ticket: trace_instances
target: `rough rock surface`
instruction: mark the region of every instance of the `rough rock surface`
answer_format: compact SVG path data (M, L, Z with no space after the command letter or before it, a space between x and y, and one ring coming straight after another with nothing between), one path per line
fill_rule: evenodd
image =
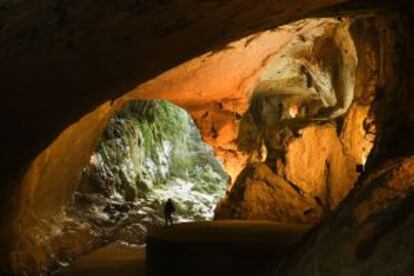
M236 219L259 220L271 220L286 223L312 224L320 220L322 209L317 204L303 196L300 192L292 187L290 183L275 173L265 164L257 164L246 167L239 176L227 198L219 204L216 210L216 219L224 219L229 218Z
M384 17L368 20L361 20L354 25L353 33L357 42L360 62L359 71L365 71L356 82L358 91L354 109L349 113L349 117L358 117L358 114L368 114L368 118L374 122L374 128L365 123L363 136L357 134L358 128L351 127L345 122L347 133L343 132L342 138L354 133L357 139L345 144L351 154L365 151L366 143L357 144L360 137L376 135L374 141L367 141L373 148L368 157L365 174L360 178L355 187L332 215L318 227L303 241L301 245L274 274L279 275L411 275L414 269L412 229L414 224L413 196L414 158L412 126L413 122L412 109L407 108L413 104L412 89L412 71L406 69L412 67L412 49L413 45L412 34L412 10L409 19L399 17L402 15L388 14ZM364 105L372 99L376 95L371 108L368 112ZM360 119L352 122L360 124Z
M359 174L355 170L357 164L351 156L346 154L340 139L337 134L335 125L328 123L323 125L310 125L302 129L301 137L292 139L286 150L286 164L276 172L263 163L256 163L253 168L247 167L240 175L229 194L216 209L216 218L270 219L285 222L315 223L332 210L341 202L352 188ZM274 211L280 208L285 211L280 212ZM266 185L267 182L276 183ZM273 180L263 180L269 178ZM277 187L281 185L285 188Z
M240 123L240 130L236 141L239 149L249 155L248 163L265 163L268 168L267 175L277 175L287 183L300 197L291 201L299 205L306 204L309 210L301 210L307 214L322 209L326 214L334 209L352 188L358 176L356 166L360 160L365 158L370 149L351 152L344 145L352 144L353 149L362 142L360 127L365 114L348 115L347 111L353 102L357 63L357 53L350 30L353 21L347 17L340 19L328 19L320 22L306 32L300 34L288 44L268 66L263 69L253 90L248 111L244 113ZM271 201L276 206L286 204L286 209L293 208L288 201L278 202L271 193L261 193L262 206L252 197L233 196L246 186L248 191L252 185L245 174L256 172L248 168L230 190L230 194L216 210L216 218L238 218L243 216L236 206L251 204L254 208L263 209L269 208ZM251 212L244 217L250 219L260 219L266 215ZM290 215L272 217L285 222L291 219ZM345 120L347 128L343 129L337 120ZM303 219L302 222L315 223L319 219ZM306 22L296 22L298 28ZM350 126L358 129L354 132L350 132ZM323 218L319 214L314 217ZM341 132L345 133L342 140ZM369 109L369 104L364 110Z
M308 197L317 198L324 208L331 210L337 206L352 188L357 179L358 175L356 171L356 161L350 156L345 153L344 148L340 139L337 134L336 125L329 123L322 125L310 125L302 129L302 133L301 137L294 140L288 145L286 156L286 165L284 168L284 174L289 181L296 184L304 193Z
M414 196L414 157L403 159L391 160L361 181L353 192L343 203L334 215L313 232L290 259L275 275L411 275L414 267L414 244L412 239L414 226L414 206L413 202Z

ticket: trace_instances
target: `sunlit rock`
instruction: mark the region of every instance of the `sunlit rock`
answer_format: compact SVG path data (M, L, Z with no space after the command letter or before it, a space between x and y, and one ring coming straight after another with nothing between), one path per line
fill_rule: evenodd
M357 164L365 165L366 161L375 141L376 133L376 127L375 122L370 113L371 105L363 105L356 102L351 105L351 106L344 120L344 125L341 134L341 138L346 152L351 155Z

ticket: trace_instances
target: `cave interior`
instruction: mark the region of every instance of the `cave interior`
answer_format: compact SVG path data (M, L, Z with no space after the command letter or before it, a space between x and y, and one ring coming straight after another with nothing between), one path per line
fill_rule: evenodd
M16 275L171 275L411 275L414 271L414 112L412 39L414 11L409 1L278 1L187 1L86 1L77 3L68 1L10 1L0 4L0 71L2 78L4 133L1 137L1 166L0 273ZM170 197L174 202L173 227L165 227L164 204Z

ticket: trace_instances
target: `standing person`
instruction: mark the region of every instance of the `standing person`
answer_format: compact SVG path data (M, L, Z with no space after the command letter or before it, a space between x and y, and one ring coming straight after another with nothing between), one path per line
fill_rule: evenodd
M172 214L175 210L175 207L171 199L169 198L165 204L164 208L165 226L165 228L168 224L169 221L170 223L170 225L173 226Z

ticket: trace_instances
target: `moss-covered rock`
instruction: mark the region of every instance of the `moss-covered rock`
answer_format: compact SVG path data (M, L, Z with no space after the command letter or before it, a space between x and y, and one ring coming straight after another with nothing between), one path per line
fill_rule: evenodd
M223 196L228 180L228 176L214 154L210 147L203 142L199 133L190 116L182 109L166 101L160 100L138 100L129 102L111 117L95 152L91 157L89 165L84 169L82 180L76 195L75 204L77 208L72 208L81 216L86 217L89 222L101 225L105 224L112 228L127 224L139 227L162 223L163 204L167 198L172 198L176 206L176 220L209 219L213 217L213 210L217 201ZM115 231L109 231L114 235Z

